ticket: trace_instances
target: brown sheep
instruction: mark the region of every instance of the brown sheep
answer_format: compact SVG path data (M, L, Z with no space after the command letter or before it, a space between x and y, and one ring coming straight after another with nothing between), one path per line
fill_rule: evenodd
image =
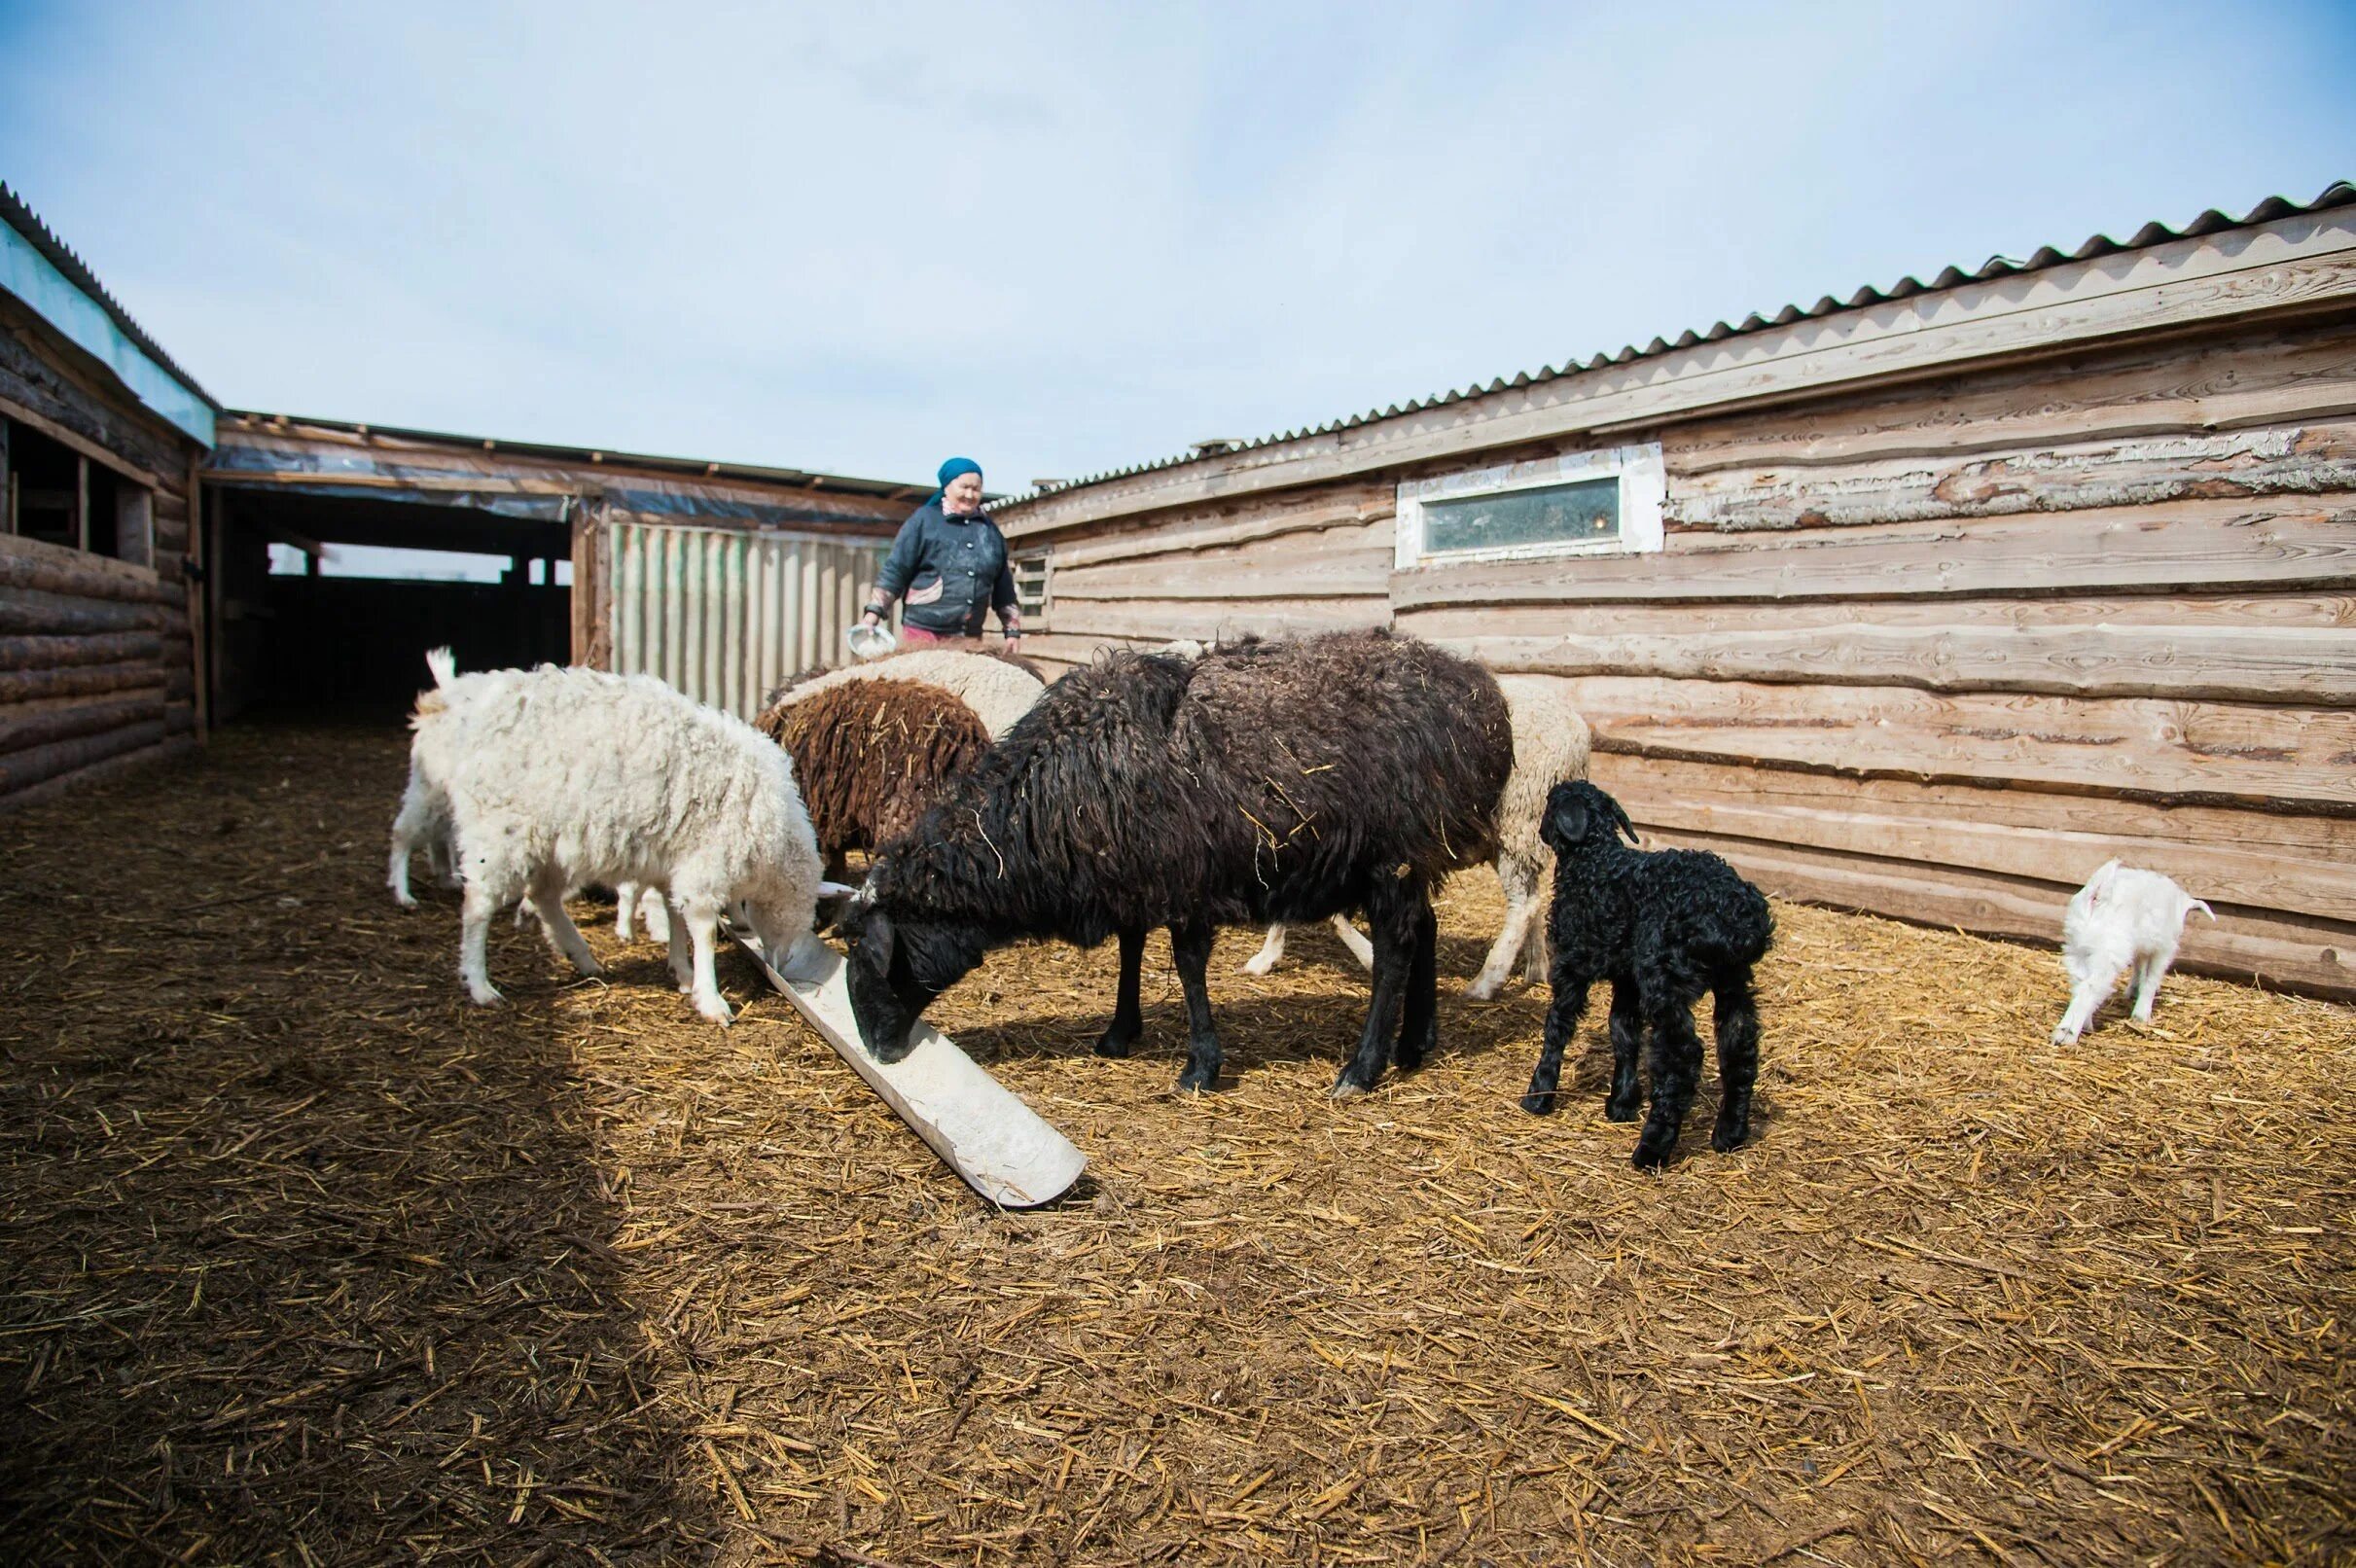
M991 747L984 726L963 702L938 688L909 681L875 679L839 684L797 702L772 704L754 724L787 750L831 878L842 879L847 850L871 850L908 828L943 783L970 769Z

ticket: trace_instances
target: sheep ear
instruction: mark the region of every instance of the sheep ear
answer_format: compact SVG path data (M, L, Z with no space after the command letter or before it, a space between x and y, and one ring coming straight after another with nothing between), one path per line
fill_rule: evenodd
M853 951L860 961L878 974L888 974L895 952L896 933L890 918L880 911L869 910L852 925L854 940Z
M821 879L818 888L818 897L820 901L855 898L861 891L860 887L829 881Z
M2086 891L2089 908L2100 904L2121 865L2117 857L2105 862L2091 876L2086 885Z
M1616 799L1609 799L1608 802L1613 820L1617 830L1631 845L1637 842L1637 836L1630 819Z
M1584 840L1589 833L1589 813L1586 803L1575 794L1566 790L1558 792L1549 803L1549 808L1541 826L1541 837L1549 846L1558 850Z

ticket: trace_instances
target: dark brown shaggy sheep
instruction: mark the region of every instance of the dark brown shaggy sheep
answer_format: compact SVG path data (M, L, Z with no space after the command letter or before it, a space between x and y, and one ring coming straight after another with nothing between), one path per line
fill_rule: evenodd
M995 944L1052 937L1088 946L1120 936L1123 973L1116 1014L1097 1049L1124 1055L1141 1031L1136 971L1146 930L1168 925L1190 1016L1190 1051L1180 1087L1207 1088L1221 1064L1203 976L1215 925L1326 918L1341 910L1367 909L1375 952L1374 995L1358 1049L1336 1086L1338 1095L1369 1089L1389 1059L1394 1019L1402 1066L1418 1063L1436 1035L1430 888L1450 871L1493 854L1495 809L1514 758L1508 708L1494 679L1479 666L1415 639L1375 630L1246 645L1196 659L1118 652L1056 682L982 761L941 794L911 832L882 848L845 922L853 938L848 982L863 1040L881 1060L902 1058L914 1018Z
M962 701L934 686L877 678L845 683L790 705L771 705L754 723L792 756L795 776L832 877L840 877L846 850L870 850L911 826L922 808L946 781L969 770L991 747L984 726Z

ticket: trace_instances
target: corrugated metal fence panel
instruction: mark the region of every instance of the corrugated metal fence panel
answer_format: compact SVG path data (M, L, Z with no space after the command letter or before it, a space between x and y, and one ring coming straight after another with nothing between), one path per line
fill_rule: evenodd
M693 697L748 719L756 714L766 694L795 673L843 657L843 640L889 549L889 540L852 542L810 535L744 532L616 521L610 538L612 661L617 673L652 673Z

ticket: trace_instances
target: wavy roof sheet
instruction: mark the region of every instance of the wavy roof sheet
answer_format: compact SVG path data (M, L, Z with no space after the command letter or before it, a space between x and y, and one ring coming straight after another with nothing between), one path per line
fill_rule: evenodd
M1109 481L1261 448L1280 443L1338 432L1473 398L1661 355L1671 351L1915 296L2217 232L2356 203L2356 185L2338 180L2303 205L2271 196L2237 220L2210 207L2180 229L2149 222L2123 242L2097 232L2069 253L2045 245L2024 261L1995 255L1971 272L1948 265L1927 284L1909 274L1885 289L1865 285L1842 300L1827 294L1807 308L1788 303L1770 317L1753 313L1734 326L1719 320L1704 332L1685 330L1672 341L1657 337L1641 349L1627 344L1614 354L1600 354L1459 388L1312 426L1278 432L1251 440L1220 445L1219 451L1193 450L1012 495L999 505L1011 506Z
M5 182L0 182L0 219L26 240L76 288L95 303L132 344L215 411L221 411L223 406L181 367L136 323L89 267Z

